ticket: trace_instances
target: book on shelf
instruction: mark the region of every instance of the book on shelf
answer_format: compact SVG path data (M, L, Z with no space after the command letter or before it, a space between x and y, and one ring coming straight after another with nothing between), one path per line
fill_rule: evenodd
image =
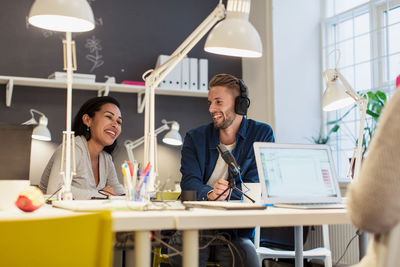
M145 82L135 81L129 81L125 80L121 83L124 84L128 85L141 86L145 86Z
M73 73L73 82L76 83L94 83L96 78L96 75L92 74L85 74L77 73ZM67 73L65 72L54 72L48 76L48 79L51 79L59 81L66 81L67 77Z

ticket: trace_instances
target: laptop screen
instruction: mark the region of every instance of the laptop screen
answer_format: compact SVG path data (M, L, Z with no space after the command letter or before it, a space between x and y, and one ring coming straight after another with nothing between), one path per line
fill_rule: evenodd
M280 203L313 202L333 202L340 197L338 185L335 174L330 151L329 146L321 145L299 145L268 143L255 143L255 149L258 172L263 189L263 192L269 200L265 202Z

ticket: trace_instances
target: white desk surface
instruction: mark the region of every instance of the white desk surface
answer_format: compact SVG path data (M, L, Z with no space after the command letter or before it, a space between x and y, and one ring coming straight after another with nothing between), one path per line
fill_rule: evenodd
M241 210L234 211L230 210L198 209L194 209L187 211L151 211L131 212L119 211L113 212L114 226L114 231L144 230L153 230L172 229L187 230L235 228L242 228L259 226L264 227L290 226L305 225L340 224L349 224L351 223L345 209L325 209L311 210L297 209L269 208L265 210L251 210L247 211Z
M349 224L351 223L345 209L324 209L312 210L296 209L274 208L269 207L265 210L236 210L238 211L228 210L201 209L197 208L186 211L112 211L113 223L113 229L115 232L122 231L134 231L153 230L176 229L185 230L206 229L242 228L258 226L265 227L308 225L335 224ZM28 213L23 212L15 208L3 211L0 211L0 220L42 219L83 214L82 212L75 212L56 208L46 205L34 212Z

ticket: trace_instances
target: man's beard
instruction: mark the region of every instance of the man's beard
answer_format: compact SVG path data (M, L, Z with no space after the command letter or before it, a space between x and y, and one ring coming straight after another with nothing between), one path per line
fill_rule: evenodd
M217 129L226 129L230 126L231 126L235 118L236 118L236 114L233 113L230 117L230 114L225 114L227 115L225 119L219 124L217 125L214 121L214 127Z

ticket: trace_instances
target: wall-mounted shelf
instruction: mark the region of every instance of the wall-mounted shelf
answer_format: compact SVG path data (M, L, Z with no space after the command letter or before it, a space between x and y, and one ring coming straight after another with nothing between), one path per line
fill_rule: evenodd
M144 86L127 85L123 84L93 82L91 83L77 82L72 85L73 89L84 90L90 90L97 91L99 96L103 95L107 95L111 92L134 93L138 93L138 113L142 113L144 108L144 101L143 101L145 90ZM18 85L19 86L48 87L55 88L66 89L66 82L52 79L26 77L8 76L0 76L0 84L6 84L6 106L10 108L12 96L14 86ZM160 88L155 90L156 95L169 95L176 96L199 97L207 97L209 91L192 91L175 89L164 89Z

